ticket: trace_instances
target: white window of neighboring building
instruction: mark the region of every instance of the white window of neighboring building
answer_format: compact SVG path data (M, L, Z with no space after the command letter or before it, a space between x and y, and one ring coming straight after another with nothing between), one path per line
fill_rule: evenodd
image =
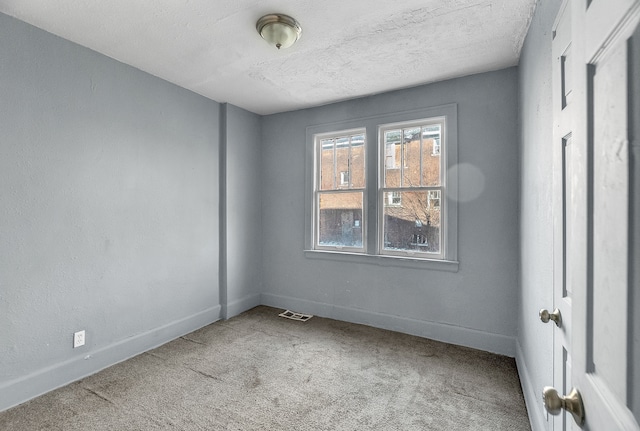
M348 186L349 184L349 172L347 171L344 171L340 172L340 185L343 186Z
M430 208L439 207L440 205L440 190L430 190L428 194L428 207Z
M387 199L386 205L391 206L397 206L401 205L401 193L399 192L392 192L387 194Z
M314 249L335 250L364 251L363 226L366 225L365 214L365 131L360 129L317 135L315 137L314 168L316 173L314 191Z

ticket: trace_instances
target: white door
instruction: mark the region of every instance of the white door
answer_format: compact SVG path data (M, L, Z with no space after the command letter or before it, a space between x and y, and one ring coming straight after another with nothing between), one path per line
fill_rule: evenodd
M575 148L572 131L573 117L576 111L574 100L572 68L573 63L571 21L571 2L565 1L560 9L553 28L552 55L552 100L554 117L553 144L551 148L553 155L553 236L554 300L553 307L556 314L553 326L554 372L553 385L561 395L571 392L572 385L571 373L572 369L571 329L572 319L572 285L571 274L567 269L567 264L573 257L572 238L576 235L574 219L580 216L575 210L573 191L580 162L579 153ZM559 415L552 417L554 431L564 431L573 429L575 423L571 414L561 410Z
M581 393L585 416L584 428L595 431L620 430L639 430L637 398L640 394L637 384L637 374L640 370L637 343L638 334L634 334L639 312L633 306L639 287L633 284L634 265L630 252L635 246L630 240L630 222L640 214L630 210L630 131L634 130L637 90L633 90L640 79L640 70L633 64L634 50L640 40L640 0L572 0L571 5L571 104L570 165L565 165L567 208L565 278L572 312L570 342L571 385ZM567 393L568 387L557 388L560 392Z

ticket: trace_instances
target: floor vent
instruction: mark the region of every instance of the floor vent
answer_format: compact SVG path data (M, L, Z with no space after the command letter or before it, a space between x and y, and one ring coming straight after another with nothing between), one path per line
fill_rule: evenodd
M303 321L303 322L309 320L313 315L304 314L300 313L293 312L289 310L287 310L282 313L279 314L280 317L284 317L292 320Z

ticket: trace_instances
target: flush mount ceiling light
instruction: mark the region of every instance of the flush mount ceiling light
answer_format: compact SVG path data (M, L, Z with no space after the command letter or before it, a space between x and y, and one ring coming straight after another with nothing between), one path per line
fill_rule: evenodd
M299 39L302 30L300 24L293 18L289 16L281 14L269 14L262 17L257 21L256 26L257 31L265 40L279 49L283 48L287 48L294 44Z

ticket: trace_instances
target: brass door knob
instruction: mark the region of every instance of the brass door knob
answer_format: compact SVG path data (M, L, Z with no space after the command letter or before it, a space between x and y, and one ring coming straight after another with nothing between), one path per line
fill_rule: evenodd
M551 320L555 322L556 326L560 327L562 322L561 314L559 309L555 308L551 313L546 309L541 309L539 313L540 318L543 323L548 323L550 319Z
M584 407L580 393L574 387L567 396L561 397L555 388L547 386L543 390L542 396L544 405L548 412L553 415L559 415L562 409L563 409L571 413L576 423L580 426L584 425L585 417Z

